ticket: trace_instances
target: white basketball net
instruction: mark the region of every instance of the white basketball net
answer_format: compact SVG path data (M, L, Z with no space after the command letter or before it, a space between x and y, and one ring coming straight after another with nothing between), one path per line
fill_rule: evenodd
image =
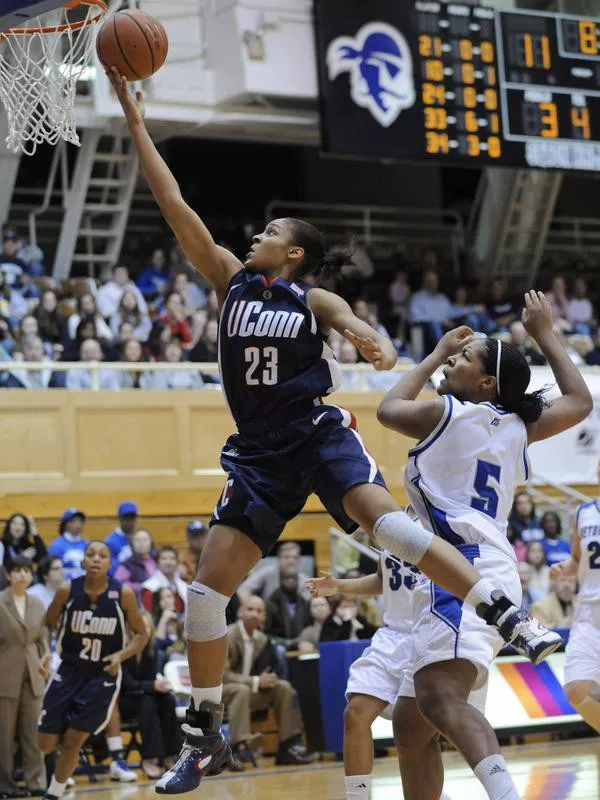
M47 142L54 145L60 138L79 146L79 138L76 131L74 111L76 84L90 60L94 41L94 23L100 20L107 9L104 0L84 0L26 21L23 27L10 29L0 34L0 98L7 111L9 133L5 142L11 151L32 155L40 143Z

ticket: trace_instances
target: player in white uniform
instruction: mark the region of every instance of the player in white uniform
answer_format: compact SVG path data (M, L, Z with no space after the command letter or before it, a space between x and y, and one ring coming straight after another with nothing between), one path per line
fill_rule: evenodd
M346 693L348 703L344 715L344 759L346 800L368 800L373 766L373 741L370 728L378 716L389 718L407 673L412 674L411 666L412 656L413 596L415 588L422 584L429 585L429 580L415 567L400 561L382 550L376 574L354 579L336 579L332 577L309 579L306 584L313 596L332 596L337 594L371 597L383 594L384 600L383 626L377 630L368 648L351 666ZM421 716L421 724L411 728L415 746L424 752L422 758L429 768L434 765L440 787L432 797L449 800L448 796L442 793L443 771L438 743L438 733ZM476 701L485 704L485 696L478 691ZM413 693L412 702L414 715L419 716ZM408 766L401 761L401 770Z
M506 538L507 520L516 486L528 476L526 445L552 436L582 421L592 411L592 398L577 368L572 363L554 333L550 306L543 294L532 291L525 294L524 326L540 347L554 373L562 396L549 405L541 392L526 394L530 379L530 367L516 348L491 339L475 337L467 327L446 334L433 352L384 397L377 414L383 425L420 441L411 452L405 476L408 496L423 526L454 545L475 564L485 578L493 575L497 586L519 605L521 592L514 554ZM518 796L503 759L495 733L483 715L467 702L470 692L485 682L489 664L503 643L498 635L487 628L477 613L448 593L432 585L429 592L420 587L415 591L414 664L414 687L420 713L457 747L474 771L492 800L515 800ZM436 796L425 771L415 763L415 773L420 779L405 787L405 796L413 800ZM415 400L429 379L442 366L444 375L435 400ZM397 738L410 743L411 731L407 721L403 736L401 699L396 710ZM488 620L488 613L480 608L479 613Z
M596 500L582 505L578 510L573 534L571 555L564 561L551 566L551 579L577 575L579 584L577 605L566 650L565 673L565 693L570 702L590 726L600 733L600 503Z

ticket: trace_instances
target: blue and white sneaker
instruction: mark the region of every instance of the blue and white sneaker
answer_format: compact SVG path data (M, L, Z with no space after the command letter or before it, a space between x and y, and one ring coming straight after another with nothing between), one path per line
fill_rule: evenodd
M111 781L117 781L125 783L133 782L137 780L137 774L131 769L130 769L125 760L120 756L112 759L109 769L109 773Z
M220 730L223 713L223 706L204 702L197 713L192 707L186 714L187 722L182 725L185 740L177 762L155 783L155 791L160 794L180 794L190 792L197 788L202 778L207 775L216 775L221 773L232 759L232 755L230 747ZM205 735L204 730L211 731ZM199 728L203 733L198 735Z

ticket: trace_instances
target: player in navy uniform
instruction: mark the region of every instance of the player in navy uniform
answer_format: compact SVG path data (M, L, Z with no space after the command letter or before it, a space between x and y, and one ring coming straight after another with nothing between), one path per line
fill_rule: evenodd
M83 564L85 575L64 584L57 592L47 611L46 622L50 630L58 626L57 647L62 661L56 674L52 676L45 692L39 727L39 747L43 753L48 754L60 749L53 777L45 797L49 800L60 798L77 764L81 746L91 734L99 733L107 724L118 697L121 681L121 663L142 651L146 642L146 631L133 591L107 575L111 563L110 550L104 542L91 541L86 548ZM133 633L132 641L127 645L126 624Z
M227 441L220 462L229 476L216 508L194 582L188 588L186 623L193 699L183 728L187 738L177 763L156 783L158 793L182 793L196 788L203 774L221 770L231 754L219 728L222 720L222 678L227 650L225 610L231 596L261 556L269 551L290 519L300 512L311 492L316 493L336 522L348 532L360 525L382 546L402 560L417 565L438 584L472 604L486 606L493 624L502 625L507 637L535 659L561 642L550 633L532 635L531 624L506 597L496 596L494 583L485 580L451 545L417 525L397 506L356 430L352 414L320 399L338 388L337 368L324 339L332 328L349 338L377 370L390 370L398 360L392 343L354 315L349 305L335 294L304 282L305 275L336 273L350 257L326 255L321 234L311 224L295 219L273 220L262 234L255 236L245 264L215 242L198 215L184 202L177 183L154 146L143 122L142 95L132 98L125 79L113 68L109 76L124 110L141 165L152 192L186 256L214 286L220 308L219 355L224 392L239 431Z

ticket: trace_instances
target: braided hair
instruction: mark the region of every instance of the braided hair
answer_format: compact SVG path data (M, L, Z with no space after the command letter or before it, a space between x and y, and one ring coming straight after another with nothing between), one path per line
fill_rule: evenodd
M516 346L493 339L487 338L486 343L484 361L485 373L496 377L498 398L499 403L506 411L517 414L525 424L536 422L540 417L544 409L549 407L550 403L545 399L545 387L528 394L527 389L531 376L531 370L525 358Z
M301 278L310 275L314 275L319 283L326 283L340 276L343 268L354 266L352 247L337 246L327 251L322 233L313 225L305 221L294 218L286 218L286 223L290 231L290 241L304 250L304 259L297 269L294 277Z

